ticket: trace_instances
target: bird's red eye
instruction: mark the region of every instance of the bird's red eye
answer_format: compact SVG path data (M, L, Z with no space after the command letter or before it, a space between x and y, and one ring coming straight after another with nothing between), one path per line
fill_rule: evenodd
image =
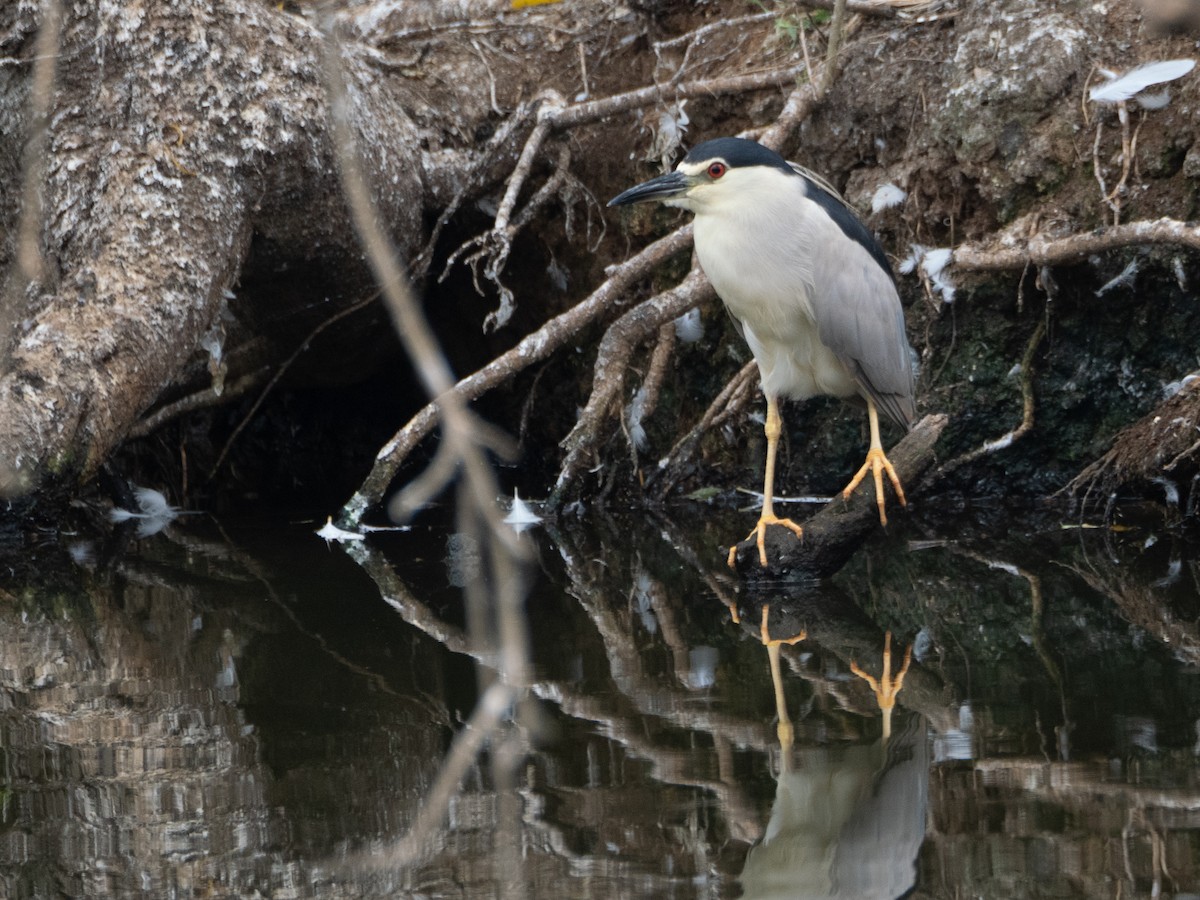
M708 167L707 172L710 177L715 180L721 177L725 174L727 168L725 164L720 162L714 162Z

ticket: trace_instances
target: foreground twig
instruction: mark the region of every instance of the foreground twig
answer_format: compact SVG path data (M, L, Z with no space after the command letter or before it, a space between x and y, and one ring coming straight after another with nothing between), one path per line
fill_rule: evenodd
M480 643L496 632L500 640L500 677L485 690L471 717L471 727L458 735L431 794L404 839L385 863L407 859L428 842L443 818L468 766L500 730L502 721L522 702L530 684L529 647L523 610L524 586L518 566L528 555L528 548L502 520L497 504L498 486L484 450L499 447L492 432L467 409L464 398L455 392L452 372L403 274L394 251L382 229L361 164L341 64L340 47L328 7L321 10L321 22L325 34L324 57L326 86L329 96L336 157L351 216L404 345L421 380L438 409L442 435L437 457L424 476L405 489L391 506L402 517L461 472L457 507L459 532L479 546L479 562L466 580L467 598L473 612L482 607L492 611L490 616L471 615L473 639ZM493 754L493 776L498 784L514 786L522 754L507 740L502 753Z

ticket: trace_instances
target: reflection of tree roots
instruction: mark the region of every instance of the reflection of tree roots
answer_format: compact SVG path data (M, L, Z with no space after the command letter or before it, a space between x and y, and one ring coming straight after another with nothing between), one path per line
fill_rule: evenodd
M773 740L761 722L696 705L694 691L642 674L642 657L634 637L636 630L613 609L608 595L593 586L586 572L574 571L572 591L596 627L610 661L610 671L622 699L591 695L569 681L530 680L528 692L559 707L566 715L594 724L594 730L621 745L632 755L651 762L655 778L665 783L695 787L712 792L727 814L732 836L750 843L762 834L756 809L738 783L730 764L717 779L697 775L690 761L679 753L676 739L660 743L656 734L647 732L647 720L658 719L685 730L707 735L716 747L736 747L769 754ZM426 795L419 818L406 837L385 852L363 861L368 866L391 866L422 856L439 830L449 804L458 791L461 778L505 720L502 712L520 699L499 679L484 693L467 727L456 737L435 787ZM495 670L501 661L497 653L473 640L460 628L445 622L414 596L387 561L371 546L356 542L345 549L376 583L384 600L408 622L453 652L467 655L487 670ZM678 604L664 593L659 602Z
M1144 808L1134 807L1129 810L1127 821L1122 831L1122 842L1123 860L1127 877L1131 884L1136 884L1130 853L1130 847L1136 831L1144 831L1149 839L1151 850L1151 875L1153 883L1151 897L1160 897L1162 890L1162 877L1166 876L1172 883L1173 891L1178 888L1166 865L1166 845L1161 833L1149 822Z
M1056 727L1055 756L1065 762L1070 758L1069 736L1073 728L1068 709L1065 687L1060 668L1046 644L1043 624L1044 610L1044 598L1040 576L1010 562L994 559L967 549L951 545L952 552L976 561L992 569L1009 573L1025 580L1030 590L1030 607L1031 639L1034 650L1058 692L1063 723Z
M1067 567L1098 593L1109 599L1129 622L1170 646L1175 654L1192 666L1200 665L1200 627L1193 621L1182 619L1172 610L1159 586L1146 583L1133 576L1123 567L1110 563L1102 558L1094 559L1089 558L1087 567L1073 566Z

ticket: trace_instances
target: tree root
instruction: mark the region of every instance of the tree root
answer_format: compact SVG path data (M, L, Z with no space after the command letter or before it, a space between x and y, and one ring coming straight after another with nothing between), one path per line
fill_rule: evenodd
M952 266L961 271L998 271L1023 269L1028 265L1045 266L1068 265L1081 262L1094 254L1128 247L1155 244L1175 245L1200 250L1200 226L1175 219L1162 218L1099 228L1089 232L1058 237L1038 234L1026 239L1004 234L992 245L965 244L953 249Z
M752 398L753 386L757 384L758 374L757 364L751 360L731 379L712 402L699 421L685 436L678 440L650 478L647 486L652 488L654 497L659 501L663 500L683 476L686 466L705 435L722 426L745 408Z
M665 260L689 246L691 239L691 227L687 226L655 242L627 261L610 269L608 279L585 300L548 322L513 348L455 385L454 391L468 403L504 383L531 365L545 359L570 340L584 327L610 310L633 285L647 276ZM369 475L341 511L340 522L347 527L357 525L368 508L378 503L401 465L419 442L431 432L437 420L437 405L430 403L400 429L379 453Z
M1200 502L1194 480L1191 495L1185 504L1183 493L1177 486L1180 479L1200 468L1200 379L1194 379L1176 394L1157 406L1151 413L1119 432L1112 446L1105 454L1085 468L1060 492L1074 497L1082 493L1083 508L1087 509L1094 494L1107 499L1120 485L1137 482L1161 484L1165 490L1169 505L1178 505L1183 513L1194 515Z
M609 328L601 342L596 363L593 389L584 410L574 428L562 443L567 453L549 501L551 506L561 505L575 477L591 458L600 441L604 424L618 407L629 362L636 348L663 324L676 318L692 307L715 298L715 292L698 266L679 285L648 300L628 312Z

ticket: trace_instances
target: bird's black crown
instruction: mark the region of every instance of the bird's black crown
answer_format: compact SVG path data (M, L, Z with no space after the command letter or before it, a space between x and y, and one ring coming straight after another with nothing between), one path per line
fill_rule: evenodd
M776 152L763 145L751 140L733 137L725 137L706 141L692 148L687 154L683 161L689 163L696 163L715 158L723 160L729 168L764 166L775 168L790 174L795 174L787 161Z

